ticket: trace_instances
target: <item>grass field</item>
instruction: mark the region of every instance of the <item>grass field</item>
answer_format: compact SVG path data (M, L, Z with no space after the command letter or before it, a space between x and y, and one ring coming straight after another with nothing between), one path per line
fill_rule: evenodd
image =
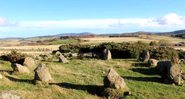
M57 62L45 62L47 65L51 73L54 80L53 84L46 86L34 85L32 82L34 73L19 75L21 74L13 75L7 73L12 70L10 64L10 63L4 61L0 61L1 65L0 64L1 71L0 73L7 77L1 80L0 87L0 92L8 90L16 91L17 94L27 99L98 99L103 97L97 96L95 91L100 88L103 84L103 79L107 72L108 68L114 68L125 80L132 93L130 96L126 97L128 99L185 99L185 86L177 86L170 84L164 84L160 82L160 76L156 75L154 70L148 68L141 65L137 65L137 68L134 64L138 63L137 61L132 59L128 60L120 59L109 60L109 61L93 59L86 59L82 60L76 59L71 59L69 64L65 64Z

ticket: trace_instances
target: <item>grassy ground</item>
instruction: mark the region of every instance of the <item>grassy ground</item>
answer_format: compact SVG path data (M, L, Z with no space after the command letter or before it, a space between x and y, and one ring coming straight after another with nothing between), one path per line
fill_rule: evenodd
M185 99L185 87L181 86L175 86L171 84L166 84L160 83L160 76L156 75L154 70L148 68L141 65L135 60L130 60L116 59L108 61L93 59L86 59L82 60L76 59L71 59L69 64L65 64L57 62L45 62L47 65L51 73L54 80L52 84L47 86L34 85L32 82L34 76L34 72L30 74L14 75L8 73L12 70L9 62L0 61L1 65L0 64L1 71L0 73L7 77L0 81L0 92L8 90L13 90L18 92L16 93L27 99L98 99L101 97L97 96L96 90L100 88L103 84L103 79L107 72L108 68L114 68L125 80L132 93L133 94L125 98L132 99ZM184 67L183 65L183 69L185 69Z

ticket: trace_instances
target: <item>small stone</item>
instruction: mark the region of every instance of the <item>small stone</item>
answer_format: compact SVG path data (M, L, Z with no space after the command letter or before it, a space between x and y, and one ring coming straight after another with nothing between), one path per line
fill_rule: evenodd
M69 63L69 62L61 53L59 57L59 62L65 63Z
M156 67L158 62L158 60L154 59L149 59L148 62L148 66L151 67Z

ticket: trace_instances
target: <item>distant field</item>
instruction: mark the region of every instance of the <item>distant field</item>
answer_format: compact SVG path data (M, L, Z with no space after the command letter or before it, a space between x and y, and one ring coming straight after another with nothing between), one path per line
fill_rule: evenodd
M15 39L11 39L13 40L0 40L0 44L1 42L0 46L14 46L20 44L20 41Z
M33 46L16 46L4 47L0 47L0 48L9 49L47 49L54 50L59 49L57 48L61 45L35 45Z
M111 37L113 38L107 37L96 37L94 38L80 38L85 41L87 42L85 43L95 43L110 42L129 42L144 41L149 42L153 40L139 38L137 37Z
M152 41L156 41L165 40L169 41L171 43L175 43L182 42L185 40L183 39L170 37L164 36L150 35L151 36L143 37L102 37L88 38L80 38L85 41L87 42L85 43L94 43L109 42L135 42L139 41L148 42L148 43Z
M32 54L36 54L51 53L51 51L56 50L58 49L60 45L65 44L79 43L84 44L94 44L106 42L133 42L142 41L148 43L152 41L157 41L157 42L161 40L165 40L170 43L174 43L183 42L184 40L184 39L169 37L165 36L149 35L150 36L132 37L103 37L85 38L80 38L80 41L76 39L70 39L58 40L50 42L48 42L48 45L36 45L16 46L23 42L27 42L28 43L37 40L39 40L39 38L35 38L31 39L31 38L23 40L19 40L21 41L15 39L11 40L1 40L0 50L0 54L9 52L13 49L15 49L19 50L23 53ZM175 47L173 48L185 50L185 47ZM47 39L49 39L48 37Z
M181 42L184 42L185 41L184 39L176 38L172 37L164 36L150 35L152 36L142 37L103 37L87 38L80 38L86 42L83 43L88 44L95 43L110 42L118 42L116 43L123 42L134 42L141 41L146 43L150 43L152 41L157 41L157 42L161 40L164 40L168 42L169 43L173 44ZM180 49L185 51L185 46L174 46L175 49Z

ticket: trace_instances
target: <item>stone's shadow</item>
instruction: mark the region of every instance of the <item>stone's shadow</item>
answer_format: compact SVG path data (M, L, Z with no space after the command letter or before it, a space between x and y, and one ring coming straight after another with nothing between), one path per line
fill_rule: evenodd
M34 84L34 80L22 79L20 79L8 76L4 76L7 78L12 81L17 82L21 82L25 83Z
M132 66L139 67L148 67L148 64L147 63L139 62L135 62L137 63L132 63Z
M140 81L151 82L156 82L161 83L162 81L161 76L160 78L159 73L157 69L155 68L140 67L138 67L130 69L134 72L136 72L146 75L156 75L152 77L136 77L126 76L122 78L124 78L130 80Z
M149 75L158 75L159 74L156 68L132 68L131 70L134 72L138 72L142 74Z
M57 85L63 88L71 89L80 90L86 91L90 94L100 96L98 97L103 97L103 93L102 93L104 90L104 86L102 85L103 86L97 85L83 85L75 84L67 83L63 82L65 83L50 83L50 85Z
M0 72L6 72L10 74L14 73L13 72L12 70L0 70Z
M125 76L122 78L129 80L139 81L150 82L154 82L161 83L162 81L160 77L133 77L129 76Z

